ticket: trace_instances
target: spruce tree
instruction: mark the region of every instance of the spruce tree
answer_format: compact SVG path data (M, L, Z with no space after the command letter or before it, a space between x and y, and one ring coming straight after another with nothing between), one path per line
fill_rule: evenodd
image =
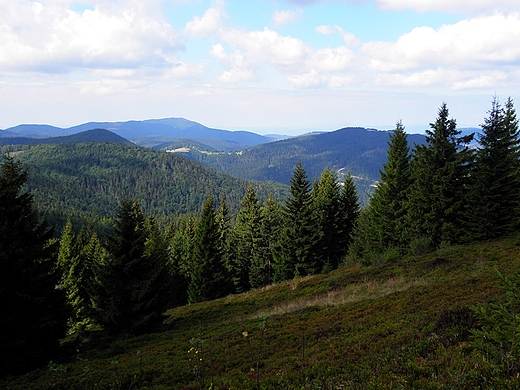
M193 303L216 299L228 293L229 289L229 280L226 268L220 250L219 235L214 206L212 197L209 195L203 205L202 210L195 227L193 246L193 252L190 265L190 278L188 288L188 302Z
M249 185L246 194L241 202L241 208L238 213L236 223L233 232L233 246L235 249L234 257L231 262L231 276L237 293L248 291L251 287L250 273L254 259L258 256L260 236L260 222L261 218L259 201L252 185Z
M383 166L383 170L380 170L380 179L372 197L368 209L370 224L369 234L371 238L369 243L370 249L379 252L383 252L390 247L405 248L408 243L407 228L407 218L408 196L411 184L410 159L410 151L407 138L402 122L398 121L395 129L390 135L387 161Z
M339 227L341 234L339 237L339 244L345 254L346 254L353 240L355 230L357 226L361 211L359 199L353 178L349 173L344 181L340 198L340 223Z
M275 281L287 280L297 276L303 276L316 273L319 266L316 261L316 250L317 234L316 223L313 211L313 206L310 183L307 179L307 175L301 163L302 162L298 162L294 170L290 182L290 194L285 203L284 208L283 226L280 236L280 251L276 259L275 270Z
M96 296L95 320L102 325L111 334L131 333L143 333L162 319L162 314L167 308L171 298L169 294L172 288L167 265L166 239L158 232L156 224L153 220L146 221L137 201L123 200L120 205L116 218L114 232L108 242L108 248L109 256L105 265L99 268L97 277L100 282Z
M335 175L330 170L325 169L322 174L320 180L315 183L312 194L313 195L314 209L317 227L318 239L316 250L317 259L319 266L319 271L327 271L337 268L344 253L345 249L342 244L343 228L341 221L341 190Z
M480 144L476 154L475 166L472 172L472 201L467 212L471 217L469 231L471 240L478 240L496 238L512 232L517 224L519 216L520 173L519 158L520 160L518 122L512 100L508 99L506 105L503 109L495 96L492 102L492 107L487 118L481 126L482 132L479 138Z
M106 252L98 238L96 233L93 233L90 228L84 229L76 236L71 222L69 220L64 229L60 241L60 247L58 257L58 262L62 275L60 285L66 292L68 301L72 309L72 314L69 323L69 327L71 331L76 331L81 330L93 323L92 316L93 311L95 286L96 281L94 271L106 257Z
M467 145L472 139L474 135L460 136L461 131L457 129L455 119L450 119L447 106L444 102L439 111L436 121L430 124L431 130L426 131L426 145L416 145L412 158L412 178L413 184L410 195L409 221L414 238L427 238L433 247L437 247L443 242L454 244L461 242L464 236L465 214L468 198L469 169L472 162L473 154Z
M179 226L175 231L170 241L169 261L171 272L173 273L175 281L175 286L177 286L177 291L175 303L180 305L188 302L188 297L187 293L189 282L191 278L191 266L195 231L196 219L192 214L182 219Z
M260 237L258 243L258 247L253 257L253 261L250 273L250 277L251 287L256 288L267 286L273 282L273 269L274 259L279 248L279 234L282 222L281 205L270 193L260 211L260 222L259 231Z
M0 319L0 375L17 374L35 367L36 365L48 362L57 351L60 338L64 336L67 328L68 311L64 291L55 287L59 284L59 274L56 267L57 253L57 244L52 240L52 231L45 222L40 221L34 208L32 194L23 190L29 172L21 167L21 162L15 162L12 157L6 155L0 166L0 305L2 312Z

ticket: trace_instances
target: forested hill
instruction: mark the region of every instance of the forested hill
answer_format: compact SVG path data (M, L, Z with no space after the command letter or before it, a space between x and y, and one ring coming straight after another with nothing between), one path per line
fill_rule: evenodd
M75 134L64 136L45 138L13 137L6 137L0 138L0 145L17 145L24 144L28 145L58 143L94 142L102 142L121 143L129 145L132 143L126 139L114 133L104 129L92 129Z
M65 144L44 144L32 146L27 150L16 155L29 169L28 186L35 198L35 203L38 209L45 211L46 215L59 216L66 221L68 214L88 216L111 216L116 212L119 202L125 198L136 199L146 213L150 213L156 216L195 212L199 212L206 197L211 193L216 201L224 194L229 207L233 212L237 209L246 192L249 181L232 177L180 156L133 145L118 143L67 143ZM254 183L259 195L265 198L269 192L280 198L285 187L272 183Z
M354 176L363 177L370 183L379 179L379 170L386 161L389 137L389 131L380 131L363 128L345 128L332 132L303 136L255 146L239 152L229 153L207 153L191 148L190 152L182 154L192 159L199 161L220 171L242 178L260 180L270 180L288 184L296 162L301 161L308 175L311 180L320 175L325 167L335 171L345 173L350 172ZM408 138L410 145L425 143L425 136L417 134L410 134Z

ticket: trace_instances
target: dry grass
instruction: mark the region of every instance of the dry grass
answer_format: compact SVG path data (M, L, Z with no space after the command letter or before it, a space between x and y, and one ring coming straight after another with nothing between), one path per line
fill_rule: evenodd
M319 296L309 298L305 297L276 306L264 313L271 315L282 315L300 311L306 308L313 307L335 306L383 297L397 292L404 291L414 287L426 285L428 283L423 279L419 278L407 279L401 275L397 277L393 277L385 281L366 280L360 283L350 285L340 289L335 289ZM299 282L295 281L290 283L291 289L295 289Z

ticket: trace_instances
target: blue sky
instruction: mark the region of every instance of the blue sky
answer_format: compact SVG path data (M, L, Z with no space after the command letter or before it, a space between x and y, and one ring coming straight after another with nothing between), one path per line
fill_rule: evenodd
M0 0L0 129L23 123L42 123L66 127L89 121L118 121L173 117L183 117L212 127L270 133L298 134L312 130L334 130L348 125L390 129L401 119L410 132L421 132L433 121L442 102L446 102L459 127L478 126L486 115L495 94L504 102L510 95L516 101L520 96L520 14L517 0L166 0L76 1L72 0Z

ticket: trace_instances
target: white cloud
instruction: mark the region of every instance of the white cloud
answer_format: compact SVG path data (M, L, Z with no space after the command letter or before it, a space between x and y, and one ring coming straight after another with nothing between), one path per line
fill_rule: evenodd
M324 72L339 72L347 69L353 65L357 59L355 54L351 50L344 46L343 47L320 49L314 53L309 60L310 64L317 69Z
M437 30L427 27L417 27L407 34L400 37L397 42L370 42L364 45L362 51L369 57L372 69L382 72L429 69L441 67L480 69L493 69L498 65L506 66L520 61L520 13L514 13L509 15L496 14L462 21L452 25L445 25Z
M378 75L375 81L376 85L389 86L396 86L419 87L430 86L439 83L444 83L451 80L451 77L449 73L442 69L438 69L434 70L428 70L420 72L416 72L409 74L387 73L383 73Z
M264 61L274 65L285 66L289 66L301 63L312 50L301 40L288 36L283 36L272 30L266 28L262 31L252 31L248 32L234 29L225 31L220 37L231 46L243 51L246 58L251 59L251 62Z
M397 10L410 9L422 12L430 11L451 12L470 13L480 11L513 11L518 9L518 0L433 0L377 0L378 6L384 9Z
M353 76L338 76L334 75L329 78L328 85L331 88L339 88L346 87L355 83L355 80Z
M166 78L181 79L191 78L204 73L205 69L204 64L187 64L183 62L180 62L173 65L170 69L166 71L165 76Z
M288 80L297 88L305 89L308 88L314 88L321 87L326 85L328 80L326 76L319 74L315 69L310 72L305 74L293 75L288 76Z
M238 67L234 67L229 70L225 71L222 75L218 77L218 81L228 84L236 84L241 82L246 81L254 80L256 77L252 70Z
M36 71L52 73L67 72L77 68L133 68L141 66L162 67L167 65L169 56L183 48L169 24L157 17L156 4L125 1L118 4L104 3L92 9L86 9L80 13L69 10L63 2L59 1L41 3L22 0L14 2L1 2L0 7L0 71L7 72Z
M495 88L501 86L506 86L508 83L508 81L513 81L511 77L507 73L499 71L495 71L490 73L476 75L472 77L464 79L454 82L453 89L458 90L470 89L489 88Z
M334 29L332 26L326 25L320 25L322 26L317 26L315 30L316 30L317 33L325 35L332 35L333 31L334 33Z
M274 23L276 26L280 26L286 24L297 21L301 16L304 12L300 9L296 10L292 10L276 11L275 12L272 18Z
M191 21L187 23L184 29L185 34L192 38L197 39L208 36L218 31L221 26L222 20L226 15L224 9L224 5L222 0L218 0L215 5L207 10L202 17L195 16Z

